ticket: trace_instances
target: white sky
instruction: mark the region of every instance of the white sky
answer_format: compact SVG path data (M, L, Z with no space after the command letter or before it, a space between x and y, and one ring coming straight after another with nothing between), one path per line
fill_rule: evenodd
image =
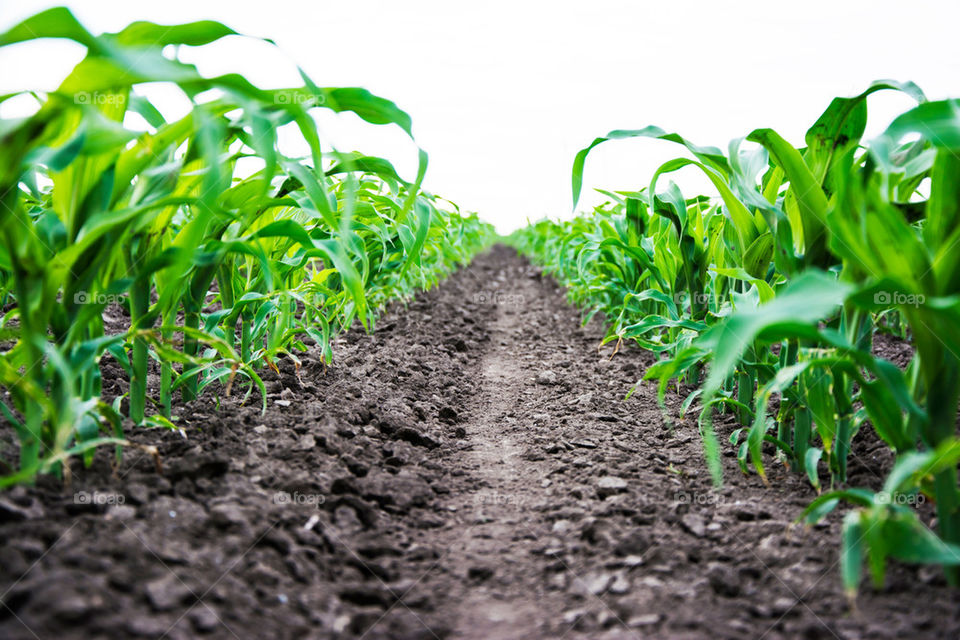
M509 2L272 0L268 2L90 0L65 2L92 32L113 31L138 18L166 24L214 18L241 32L274 39L282 51L252 40L234 38L188 53L204 74L239 71L264 88L300 85L293 61L299 62L320 86L362 86L391 99L412 115L417 142L431 155L425 187L479 213L505 233L541 216L571 216L570 169L575 152L611 129L657 125L700 143L726 148L727 141L759 127L773 127L796 145L833 96L856 94L877 78L917 81L930 98L960 97L960 39L956 36L960 2L864 0L634 2L606 0L537 2L514 0ZM634 189L643 186L660 163L683 153L681 147L657 140L609 142L595 150L588 161L581 207L602 200L591 188ZM26 43L0 50L0 94L27 88L53 89L83 54L79 45ZM355 149L390 158L404 176L414 177L416 153L400 130L370 126L347 114L319 119L326 138L345 151ZM889 91L871 98L868 136L878 134L910 101ZM33 0L0 0L0 30L55 3ZM674 175L687 195L710 190L694 171ZM183 107L159 97L166 113Z

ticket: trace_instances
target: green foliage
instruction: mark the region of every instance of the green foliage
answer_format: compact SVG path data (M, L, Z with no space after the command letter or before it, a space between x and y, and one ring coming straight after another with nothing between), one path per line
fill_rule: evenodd
M67 457L81 452L89 463L96 444L123 443L121 402L101 403L100 358L115 358L130 378L126 415L136 424L172 425L171 402L177 390L186 401L211 388L223 394L243 385L247 397L258 392L266 407L263 371L315 343L326 363L332 359L331 340L358 320L368 330L387 301L408 298L463 263L493 238L492 228L421 190L428 157L420 150L418 175L412 183L401 178L388 160L321 148L313 110L350 111L372 125L391 125L411 134L410 117L390 101L358 88L322 88L303 73L304 87L264 91L237 74L206 78L171 54L168 45L203 46L236 32L212 20L168 27L140 21L115 34L92 35L63 7L41 12L0 36L0 47L41 37L68 38L86 47L88 53L54 92L41 96L37 111L25 119L0 121L0 296L7 310L0 320L5 342L0 359L0 383L9 393L9 405L0 403L6 422L16 431L21 450L18 471L0 479L0 486L31 479L38 472L60 472ZM193 103L190 114L169 123L136 87L147 82L173 83ZM277 145L277 128L295 126L310 153L306 158L287 157ZM129 330L110 334L102 316L106 305L114 301L130 314ZM149 388L147 375L154 360L160 367L160 388ZM138 114L149 127L132 129L130 114Z
M733 140L726 155L655 128L612 132L578 153L573 166L574 202L579 198L585 161L591 149L606 140L651 137L677 142L693 155L664 163L642 191L605 192L613 201L568 222L541 221L512 235L511 242L567 285L571 300L609 319L607 341L631 340L662 355L643 377L659 381L660 400L673 380L699 387L684 402L684 411L697 404L708 465L716 484L721 482L720 444L713 427L714 412L730 413L739 426L729 435L744 473L752 467L766 483L769 456L807 477L819 493L822 471L828 472L831 490L813 502L805 517L820 518L843 499L862 507L845 518L841 568L847 589L856 590L864 555L876 583L881 584L886 558L943 564L951 583L960 585L960 492L957 485L956 418L960 389L960 254L954 248L960 240L960 101L929 102L914 84L880 80L855 97L835 99L806 134L806 148L794 148L772 129L756 129L745 138L754 148ZM844 488L850 444L863 427L873 428L899 457L883 492ZM896 119L881 137L863 146L868 96L883 89L905 92L920 104ZM873 334L892 325L911 340L916 354L905 372L873 354ZM716 187L719 197L685 198L674 183L658 191L658 177L688 165L698 166ZM926 529L910 506L882 500L895 492L931 497L937 504L939 536ZM899 482L908 467L915 482L907 488ZM769 412L772 398L780 399L775 414Z

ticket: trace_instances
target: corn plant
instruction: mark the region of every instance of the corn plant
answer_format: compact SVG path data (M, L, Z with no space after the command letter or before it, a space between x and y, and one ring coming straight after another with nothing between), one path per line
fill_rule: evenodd
M656 128L614 131L579 152L573 166L574 202L580 194L584 161L592 148L609 140L651 137L679 143L693 156L665 162L641 191L604 192L614 202L564 224L544 221L514 235L512 242L559 276L575 301L612 319L605 341L631 339L663 356L644 376L658 381L661 401L671 380L683 379L699 387L684 400L684 412L698 402L707 462L716 483L721 483L720 446L711 423L714 410L731 410L740 425L729 434L743 472L754 470L768 483L764 447L773 447L778 461L805 475L821 492L821 463L830 476L830 489L805 516L820 517L844 498L864 508L847 516L843 546L845 584L852 589L859 581L859 553L867 553L875 580L881 581L886 557L943 564L952 585L960 582L953 553L960 543L956 459L951 457L960 384L957 374L955 252L951 251L958 230L957 102L927 102L922 92L912 84L880 80L855 97L835 99L806 134L806 148L796 149L771 129L759 129L731 143L727 155ZM884 491L906 491L899 474L909 467L916 480L909 490L924 492L937 503L939 537L925 530L912 510L887 505L866 490L845 488L847 459L855 436L868 425L898 454L898 462ZM863 147L868 96L879 90L900 90L920 104L898 118L882 137ZM872 334L891 319L916 347L914 362L904 371L872 354ZM660 176L690 165L700 168L717 190L719 198L684 198L676 185L657 191ZM768 414L772 398L781 399L775 417ZM899 542L889 545L875 525ZM929 196L920 188L929 181ZM907 534L918 536L912 547Z
M247 381L245 397L258 391L266 408L263 374L285 356L300 364L296 354L315 342L325 363L332 361L331 339L357 321L370 330L378 309L392 299L408 297L468 259L492 238L491 227L421 191L428 156L420 150L415 180L403 180L386 159L322 148L312 110L350 111L370 124L397 126L413 138L410 117L393 103L359 88L322 88L302 72L303 87L264 91L235 73L209 78L169 53L168 45L201 46L238 33L213 20L170 26L137 21L117 33L92 35L63 7L35 15L0 36L0 47L43 37L68 38L86 47L87 54L53 93L38 95L38 109L27 118L0 122L0 224L5 230L0 256L0 293L9 306L0 326L13 345L0 355L0 382L10 393L12 404L0 403L4 418L16 431L21 450L18 470L0 479L0 485L29 480L40 472L69 472L63 461L81 452L88 464L97 445L124 443L123 416L138 424L174 426L172 408L175 393L187 402L210 388L229 394L237 378ZM190 114L169 123L136 87L152 81L176 86L192 103ZM101 401L99 361L103 356L116 359L129 377L129 392L109 405ZM286 157L277 146L277 128L293 125L310 151L306 158ZM113 301L130 313L129 330L107 335L102 312ZM128 129L129 114L139 114L149 127ZM151 390L148 375L154 362L159 370L159 388ZM255 159L257 168L241 173L239 159Z

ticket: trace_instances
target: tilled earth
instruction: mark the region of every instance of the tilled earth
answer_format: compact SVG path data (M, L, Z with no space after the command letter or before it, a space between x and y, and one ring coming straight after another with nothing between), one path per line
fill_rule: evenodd
M566 305L562 290L507 248L496 247L437 288L384 315L374 335L351 331L335 347L336 365L325 371L318 359L308 354L299 373L289 365L268 376L268 411L262 415L256 393L242 405L242 390L177 408L184 433L131 430L131 437L160 447L162 475L150 455L130 448L114 470L105 451L90 470L75 468L70 488L49 480L0 495L0 638L483 638L960 638L960 610L936 569L893 565L880 593L865 584L853 610L842 593L837 567L840 513L812 531L788 526L814 495L807 484L783 468L771 469L772 489L740 473L732 456L725 457L726 487L711 491L695 423L675 416L681 398L668 396L667 421L648 382L623 399L655 357L638 349L597 352L603 328L596 322L581 328L579 312ZM891 460L882 444L864 436L851 463L852 484L877 487Z

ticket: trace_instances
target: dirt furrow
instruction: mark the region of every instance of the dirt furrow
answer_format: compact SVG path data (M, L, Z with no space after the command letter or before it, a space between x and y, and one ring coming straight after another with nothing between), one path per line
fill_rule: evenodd
M814 495L803 479L773 464L770 489L740 471L728 451L724 459L726 483L720 491L711 489L694 420L677 416L680 397L668 395L666 422L652 385L643 383L628 401L623 397L656 357L638 349L597 353L603 329L599 318L584 326L557 285L506 247L496 247L431 291L386 313L371 336L355 330L338 340L335 366L326 369L313 353L266 375L268 412L262 414L257 396L208 397L175 409L182 431L129 431L131 437L161 447L162 476L150 458L131 450L115 469L107 450L85 471L76 466L70 488L51 478L0 494L0 638L333 638L396 639L841 638L960 637L960 615L937 570L893 565L881 593L865 585L854 613L846 604L836 571L839 513L809 533L788 526ZM865 440L856 444L851 484L874 486L891 459L879 443ZM104 361L105 389L121 376ZM716 425L725 438L732 428L722 417Z
M536 373L526 356L530 308L523 304L525 300L537 298L537 290L526 280L507 279L502 272L492 283L496 288L490 292L479 292L478 301L495 306L497 316L487 327L490 338L480 364L480 387L469 412L467 434L470 445L462 451L462 465L476 476L478 490L452 497L447 506L460 515L458 526L447 530L450 542L450 565L465 568L467 578L451 595L449 611L457 616L452 637L474 640L490 638L517 639L533 636L552 615L552 607L557 605L556 598L549 598L538 573L531 573L528 566L530 555L537 550L539 536L529 521L529 505L546 503L547 468L529 460L527 447L512 431L517 424L517 413L535 382Z

